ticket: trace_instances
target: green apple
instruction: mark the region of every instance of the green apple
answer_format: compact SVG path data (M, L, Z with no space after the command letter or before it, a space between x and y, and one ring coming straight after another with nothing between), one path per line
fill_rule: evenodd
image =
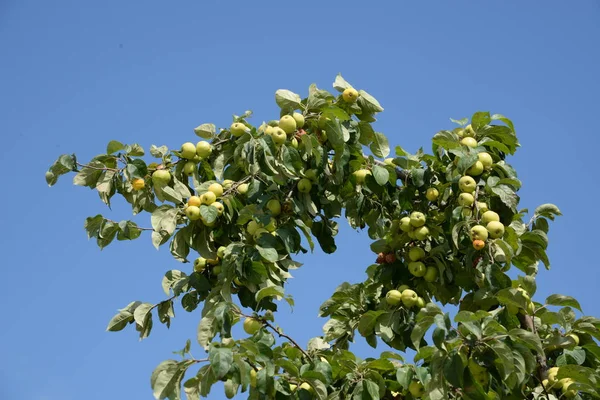
M479 240L486 241L488 238L488 231L485 226L480 225L476 225L471 228L470 233L472 241L473 240Z
M266 206L273 216L277 216L281 214L281 204L278 199L272 199L267 202Z
M575 333L571 333L566 336L570 338L575 342L575 346L578 346L580 341L579 337Z
M464 135L467 136L473 137L477 134L476 133L472 127L471 123L470 125L469 123L465 128L465 130Z
M360 184L364 183L367 175L371 175L371 171L370 171L366 169L361 169L353 172L353 174L355 178L357 183Z
M185 209L185 213L189 220L193 221L197 220L201 218L200 208L196 206L189 206Z
M279 146L283 144L287 139L287 135L285 131L281 128L279 127L275 127L274 129L273 127L273 132L271 133L271 137L272 137L275 144Z
M418 301L418 297L417 293L410 289L407 289L402 292L402 302L404 306L409 307L409 308L414 306L417 302Z
M480 213L484 213L488 211L489 209L487 203L483 202L477 202L477 208L478 208Z
M387 303L393 306L396 306L400 304L402 300L402 294L400 291L396 290L390 290L386 295L386 299Z
M206 192L200 196L201 202L201 203L206 205L210 205L216 201L216 196L212 191L208 191Z
M412 231L412 226L410 222L410 217L404 217L400 219L399 226L400 230L401 230L404 232L408 232Z
M196 152L199 157L203 159L207 158L212 152L212 148L211 144L205 141L201 141L197 143L196 148Z
M420 398L424 396L425 394L425 390L423 386L420 382L416 381L412 381L409 385L409 391L412 396L416 398Z
M353 88L348 88L343 91L342 96L343 100L348 103L355 103L357 100L359 95L358 91Z
M416 240L416 238L414 230L411 230L408 232L407 233L410 239L415 240Z
M495 239L497 238L501 238L504 234L505 227L504 226L501 222L497 221L490 221L486 226L490 236Z
M495 221L500 221L500 217L499 216L496 212L492 211L486 211L482 214L481 219L481 223L485 225L486 225L490 222Z
M253 236L254 240L258 240L263 234L268 234L269 232L267 229L263 228L258 228L255 232Z
M137 191L143 189L145 186L145 180L141 178L136 178L131 181L132 188Z
M279 122L279 128L281 128L286 134L290 134L296 131L297 129L297 124L295 119L290 115L286 115L282 116Z
M234 136L239 137L246 133L248 129L243 123L235 122L237 123L233 123L230 127L230 133Z
M464 137L460 142L461 144L472 148L477 147L477 140L471 137Z
M222 203L218 202L212 202L214 203L210 204L210 207L214 207L217 211L217 215L220 216L223 214L224 210L224 206Z
M192 196L188 199L187 204L189 206L194 206L198 207L202 204L199 196Z
M305 171L304 176L305 178L309 179L313 182L316 182L317 180L317 171L314 169L309 169Z
M478 176L482 174L484 170L484 166L483 165L480 161L476 161L469 169L467 169L466 173L472 176Z
M433 282L437 280L438 274L438 270L436 267L430 266L428 266L425 274L423 277L425 281L429 282Z
M182 158L189 159L193 159L196 154L196 147L193 143L189 142L187 142L182 145L180 152Z
M223 187L221 184L217 183L213 183L208 186L208 191L212 192L217 198L222 196L223 192Z
M465 217L471 217L473 213L473 210L471 208L467 207L463 207L461 211L462 216Z
M234 181L228 179L224 179L222 183L223 188L226 190L232 187Z
M477 184L475 180L470 176L464 176L460 178L458 183L460 191L466 193L472 193L475 191Z
M424 214L420 212L416 211L410 214L410 224L414 227L420 227L424 225L426 221L426 218Z
M423 277L426 273L427 269L424 263L420 261L413 261L415 262L410 262L408 265L409 272L413 275L417 277Z
M298 141L294 136L291 140L291 146L295 149L299 148L298 147Z
M493 164L493 160L490 154L486 152L480 152L482 153L478 153L478 159L482 164L484 168L484 169L489 170Z
M249 185L245 183L244 184L240 184L237 188L238 193L239 193L243 195L247 193L249 188Z
M250 221L249 221L246 227L246 231L251 235L253 236L260 227L258 223L256 221L252 220Z
M275 127L274 126L267 125L264 130L264 133L267 135L272 135L273 132Z
M189 176L193 174L196 169L196 163L192 162L193 161L189 161L184 164L183 171L185 174Z
M416 306L420 309L425 308L426 304L424 299L422 297L418 297Z
M265 225L265 229L270 233L275 231L277 226L277 223L275 219L273 218L272 217L267 225Z
M408 256L411 261L418 261L424 258L426 254L424 250L422 248L418 247L412 247L409 251Z
M152 176L152 180L153 184L158 185L156 186L162 187L166 186L170 181L171 179L171 175L169 171L167 170L161 169L163 170L158 170L153 173Z
M302 113L294 112L292 116L296 123L296 127L299 129L303 127L305 123L305 119Z
M258 320L254 318L248 317L247 317L244 322L243 324L243 328L246 333L250 335L253 335L261 329L262 325L262 323Z
M461 193L458 197L458 204L464 207L471 207L474 202L475 201L473 195L469 193Z
M439 196L439 191L435 188L428 188L426 192L426 197L429 201L433 202L437 200Z
M417 240L425 240L429 235L429 230L426 226L422 226L422 227L415 228L413 232L414 234L414 238Z
M411 288L407 285L401 285L397 290L402 293L405 289L406 290Z
M309 392L312 392L313 388L312 387L309 383L305 382L302 382L300 386L299 385L299 389L301 389L305 390Z
M564 396L568 398L572 398L576 396L578 391L574 389L569 390L569 386L570 386L575 382L570 378L564 378L559 381L559 385L562 381L562 386L561 390Z
M217 256L221 261L224 258L225 252L227 248L224 246L220 246L217 250Z
M220 274L221 272L221 266L219 265L215 265L214 267L213 265L212 271L211 273L216 276Z
M311 191L312 187L312 183L309 179L305 178L301 178L303 179L300 179L297 185L298 187L298 191L302 193L308 193Z
M202 257L198 257L194 262L194 271L199 273L203 272L206 266L206 259Z
M559 371L559 367L553 367L548 369L548 380L550 387L554 387L558 382L558 380L556 378Z

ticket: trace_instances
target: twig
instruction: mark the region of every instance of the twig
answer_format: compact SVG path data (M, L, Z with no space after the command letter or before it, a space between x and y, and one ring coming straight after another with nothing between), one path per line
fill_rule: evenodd
M288 335L281 332L281 330L275 327L268 321L262 318L259 320L266 326L271 329L279 335L279 337L282 337L286 339L302 352L305 357L310 361L310 357L302 347L293 339Z
M223 196L225 196L233 192L237 189L237 187L254 177L251 175L249 175L247 176L241 180L232 184L232 186L223 193Z
M97 167L86 164L82 164L78 162L75 164L83 168L95 169L93 170L110 171L119 172L122 170L113 168L105 167Z
M144 231L156 231L152 228L148 228L136 226L137 229ZM119 224L119 222L110 219L106 219L105 217L105 220L115 224ZM131 222L133 222L132 220Z

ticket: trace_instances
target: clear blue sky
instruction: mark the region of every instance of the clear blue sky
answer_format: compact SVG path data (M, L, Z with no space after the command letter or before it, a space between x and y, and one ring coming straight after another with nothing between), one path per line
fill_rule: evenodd
M195 137L191 129L204 121L228 126L232 114L253 109L255 124L278 115L273 92L283 87L305 95L310 82L329 89L338 71L354 85L375 95L386 109L376 127L409 151L430 147L430 137L438 130L452 127L449 118L463 118L480 109L505 114L514 120L522 147L511 160L524 183L521 206L532 208L544 202L555 202L565 214L550 229L552 270L540 273L538 302L551 292L577 296L588 314L600 316L597 243L599 179L597 168L598 135L600 40L600 3L595 1L489 2L479 1L385 2L226 2L176 1L106 1L102 2L5 0L0 2L0 105L1 159L6 178L0 192L3 289L0 296L5 312L0 330L0 398L41 400L104 399L150 399L149 376L154 367L194 336L199 316L179 310L170 331L157 324L150 338L140 343L133 328L117 334L103 331L115 311L133 300L156 302L163 298L160 282L165 270L181 267L164 249L156 253L147 236L131 243L118 242L101 252L82 230L85 217L101 212L115 219L128 218L128 211L118 200L112 212L103 206L94 192L72 185L70 176L50 190L44 182L44 172L59 154L75 152L83 160L102 152L110 139L175 147ZM318 253L300 258L305 264L288 288L298 303L292 314L284 303L279 323L302 342L321 333L324 320L316 318L318 307L342 280L362 281L365 267L374 260L366 235L353 232L342 223L338 254L328 256ZM373 354L364 344L355 346L361 355ZM140 225L149 225L148 217L138 218ZM219 390L211 398L224 398Z

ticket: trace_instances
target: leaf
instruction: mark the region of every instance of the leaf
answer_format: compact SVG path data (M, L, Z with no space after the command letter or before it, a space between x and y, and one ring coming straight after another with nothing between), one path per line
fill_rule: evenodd
M209 353L209 361L217 379L220 379L226 375L231 367L233 360L233 354L231 348L212 347Z
M155 145L151 145L150 149L150 153L153 157L157 158L161 158L165 156L169 152L168 147L164 145L159 147Z
M474 130L476 131L483 127L491 122L490 112L476 112L471 118L471 123Z
M212 139L215 135L216 131L216 127L214 124L210 123L205 123L200 125L195 128L194 129L195 134L200 137L206 139Z
M546 304L550 305L559 306L567 306L575 308L580 311L583 312L579 303L575 298L558 294L554 294L549 296L546 300Z
M107 154L111 154L121 150L125 148L125 147L121 142L114 140L113 140L108 143L106 152Z
M142 327L144 327L147 321L147 317L153 307L153 305L149 303L143 303L136 308L133 315L134 315L135 322Z
M434 318L430 316L426 316L419 321L417 323L414 327L411 333L410 337L412 342L416 349L419 349L421 341L424 335L434 322Z
M506 185L501 184L491 188L491 191L500 197L501 201L508 207L515 212L518 202L518 197L512 188Z
M346 89L348 88L352 88L352 86L344 79L340 73L338 73L333 84L333 87L340 92L342 92Z
M342 130L342 126L338 118L333 119L328 119L325 124L325 129L327 133L327 137L328 139L336 150L343 148L344 144L347 140L344 136L344 134Z
M139 144L135 143L134 144L125 146L125 149L129 156L135 157L139 157L144 156L145 153L143 148L142 148Z
M214 316L204 316L200 321L197 331L197 341L205 350L209 348L208 347L210 342L214 336L213 330Z
M282 89L276 90L275 96L276 102L282 110L292 111L301 108L301 99L299 95L292 92L288 90Z
M454 354L448 357L444 362L443 370L444 372L444 376L449 383L456 387L462 387L463 385L464 365L462 359L458 353L454 353Z
M543 204L537 207L534 212L534 218L537 217L545 217L551 220L555 220L555 216L561 216L562 214L558 207L556 205L547 203L548 204Z
M511 339L518 342L522 342L526 346L531 349L536 351L541 354L543 353L542 345L539 336L533 333L523 329L516 328L509 331L508 334Z
M496 364L500 364L500 368L498 368L502 379L505 379L513 372L514 368L513 354L509 346L503 342L499 340L493 340L491 344L491 348L497 354Z
M388 140L386 136L382 133L378 132L374 132L373 136L373 140L370 146L371 150L376 157L383 158L387 157L390 153L390 149Z
M257 303L261 301L263 298L268 297L276 297L278 301L284 295L284 291L283 287L277 286L269 286L271 287L266 287L261 289L257 292L255 296L256 300Z
M188 278L187 274L181 271L177 270L171 270L166 272L162 280L162 287L164 292L168 297L171 293L171 289L175 286L175 284L183 279L187 279Z
M470 153L465 156L460 158L457 165L457 168L460 174L465 174L466 170L470 168L473 164L475 164L478 159L478 155L474 153Z
M372 172L376 182L381 186L382 186L386 185L389 179L389 171L385 168L378 165L374 165L373 168Z
M169 205L160 205L152 214L151 219L151 223L153 228L155 232L159 232L164 231L171 235L174 233L176 226L177 219L177 215L178 209Z
M98 161L91 161L88 166L84 167L74 176L73 180L73 184L79 186L83 186L92 188L96 187L97 182L106 166Z
M380 316L386 312L382 311L372 311L367 312L361 316L358 325L358 330L360 334L364 337L371 335L373 333L377 319Z
M382 112L384 109L377 100L364 90L359 90L358 104L363 110L367 112L367 114L372 114L378 112Z
M106 330L114 332L119 331L125 328L128 324L134 320L133 314L126 310L121 311L112 318L108 324Z
M186 360L179 362L172 360L167 360L160 363L158 367L153 372L151 378L151 385L155 399L159 400L167 398L167 397L173 400L180 400L180 394L181 382L188 367L194 364L194 360Z
M435 134L432 140L434 144L438 145L444 149L448 150L463 147L452 132L445 130L439 132Z

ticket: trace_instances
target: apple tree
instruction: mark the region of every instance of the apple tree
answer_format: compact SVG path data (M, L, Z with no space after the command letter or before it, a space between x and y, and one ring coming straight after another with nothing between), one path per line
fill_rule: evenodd
M549 224L562 213L552 204L542 204L532 212L519 208L520 179L507 160L520 147L510 118L478 111L468 120L451 120L457 126L434 134L430 153L410 154L398 145L392 158L387 137L372 127L383 107L365 90L356 90L338 74L333 85L337 95L311 85L305 98L288 90L276 90L275 99L281 113L274 119L256 126L249 123L250 111L234 116L231 124L222 128L205 122L193 130L202 140L186 142L175 149L152 145L147 159L141 145L110 141L105 152L83 163L73 155L61 155L45 174L51 187L62 174L74 173L73 184L94 189L107 206L117 194L130 204L133 214L148 213L150 227L143 228L131 220L115 221L98 214L85 219L86 233L102 248L116 241L134 240L146 233L156 248L167 247L179 266L165 273L162 284L166 298L156 303L136 300L124 306L108 323L109 332L133 327L146 339L157 321L169 327L177 309L198 313L197 343L206 354L201 358L192 357L190 340L176 358L161 362L150 376L155 399L206 398L216 382L222 381L228 399L241 393L252 399L547 399L600 397L600 319L582 315L578 300L560 293L535 301L537 268L551 266L547 254ZM375 263L366 267L366 281L341 284L318 311L326 319L322 335L302 344L275 321L280 301L294 302L284 288L293 271L302 266L293 257L319 246L327 253L335 253L338 221L343 216L353 228L367 230ZM350 350L360 335L374 350L381 341L391 349L362 360ZM232 326L242 324L245 337L232 337ZM414 364L404 362L407 348L415 351Z

